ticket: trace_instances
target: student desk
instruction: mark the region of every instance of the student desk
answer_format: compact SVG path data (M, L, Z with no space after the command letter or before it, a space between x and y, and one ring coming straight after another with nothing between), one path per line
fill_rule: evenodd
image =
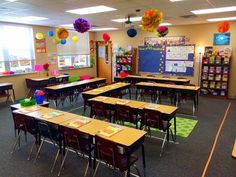
M143 165L145 168L145 156L144 145L143 145L146 132L144 131L118 125L123 128L115 134L109 137L101 135L99 135L108 140L116 143L120 146L124 148L124 153L127 157L129 160L130 155L139 148L142 147L142 155ZM54 109L37 106L41 109L27 113L23 113L21 109L16 110L13 112L17 113L40 120L55 124L56 125L69 127L69 123L82 118L84 117L79 115L65 112L64 111L62 115L51 118L45 118L42 116L51 112L57 111L59 111ZM112 124L101 120L92 119L85 117L90 120L91 121L77 128L80 131L89 135L93 138L98 132L99 131L104 129L110 125ZM24 109L28 110L32 109L33 105L32 107L24 108ZM128 171L128 176L130 176L130 168ZM89 156L91 162L91 153ZM117 125L113 124L115 126L119 126Z
M11 99L14 104L15 97L15 93L13 88L13 84L11 83L0 83L0 97L7 97L6 103L9 99L10 97ZM12 92L12 96L10 92L10 90Z
M156 77L141 76L129 75L128 76L124 78L117 76L119 77L114 77L115 82L122 82L126 81L130 83L135 83L139 82L144 81L144 82L151 81L159 83L168 82L172 82L178 85L182 85L187 84L191 81L188 79L186 79L182 78L184 79L172 78Z
M40 77L30 78L26 78L32 81L39 82L43 81L47 81L52 77L56 77L56 79L61 80L59 79L65 78L69 78L69 75L57 75L59 76L54 76Z
M102 95L110 96L111 95L119 92L126 89L129 89L129 94L131 99L131 95L130 86L132 84L119 82L117 83L111 84L106 86L100 87L96 89L91 90L84 92L82 92L83 97L84 101L84 112L86 108L87 100L94 97Z
M10 105L11 109L11 111L12 111L23 108L28 108L24 106L20 106L22 105L19 103L17 104ZM43 104L38 105L40 106L47 107L49 106L49 102L45 101L44 100Z
M234 145L232 152L232 156L235 160L236 158L236 139Z
M142 110L145 108L146 109L150 109L149 107L150 103L140 101L124 99L115 98L103 96L99 96L94 98L89 99L89 101L96 101L101 102L105 104L113 106L112 110L116 104L120 104L125 105L130 107L139 113L142 114ZM159 104L152 104L151 103L152 107L151 109L153 110L155 110L161 113L163 117L163 119L169 122L173 117L174 119L174 127L175 139L176 137L176 112L178 108L174 106L163 105ZM168 134L167 135L167 140L169 140L169 134ZM167 134L168 132L167 130Z
M57 100L59 97L65 93L72 93L72 94L76 91L80 92L85 88L89 86L91 86L95 85L96 88L98 84L101 84L106 82L106 79L104 78L94 78L92 79L84 80L71 83L63 84L47 87L45 88L46 94L47 92L48 97L53 96ZM57 101L56 100L56 105L57 105Z

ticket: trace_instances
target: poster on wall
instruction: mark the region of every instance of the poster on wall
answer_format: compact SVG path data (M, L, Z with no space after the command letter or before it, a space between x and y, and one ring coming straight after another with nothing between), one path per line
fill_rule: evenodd
M56 65L57 61L57 54L55 53L49 53L47 54L48 58L48 63L52 65Z
M188 42L189 42L189 39L184 36L171 36L173 37L169 36L171 37L146 37L144 40L144 45L156 46L165 45L171 46L174 45L183 45Z
M213 45L229 45L230 43L230 33L214 33L213 41Z
M29 60L20 60L20 65L23 66L30 66L30 64L31 64Z
M46 53L46 43L45 39L35 39L35 51L38 53Z

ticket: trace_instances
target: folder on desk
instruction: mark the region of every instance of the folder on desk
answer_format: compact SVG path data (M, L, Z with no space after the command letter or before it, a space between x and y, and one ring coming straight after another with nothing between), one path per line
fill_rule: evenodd
M69 123L68 122L68 126L75 128L78 128L90 122L92 120L89 119L79 118L75 120Z
M130 102L130 100L120 100L116 102L117 104L124 105Z
M161 106L158 106L160 105L149 103L151 104L146 105L145 108L148 109L156 109Z
M42 109L38 106L30 106L30 107L19 109L19 112L24 113L28 113Z
M42 117L47 119L55 117L62 115L64 114L61 112L55 112L57 111L49 113L48 114L44 114Z
M98 131L98 134L101 135L108 137L110 137L115 134L122 130L123 128L124 127L113 125L109 125L109 126L102 130Z

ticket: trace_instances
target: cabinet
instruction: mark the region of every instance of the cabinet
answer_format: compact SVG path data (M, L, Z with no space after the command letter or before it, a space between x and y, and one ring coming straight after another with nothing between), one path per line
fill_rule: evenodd
M125 71L128 74L135 74L136 72L136 49L133 49L132 51L122 54L117 54L116 57L116 76L119 76L119 74L121 71Z
M230 69L231 57L216 55L204 55L202 59L202 63L201 82L201 94L205 95L209 95L217 97L227 98L228 94L229 78Z

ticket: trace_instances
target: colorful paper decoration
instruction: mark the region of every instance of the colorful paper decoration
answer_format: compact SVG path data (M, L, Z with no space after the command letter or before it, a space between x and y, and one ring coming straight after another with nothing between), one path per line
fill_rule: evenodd
M164 26L159 26L157 29L158 35L159 37L163 37L167 35L168 33L168 27Z
M71 38L73 42L78 42L79 38L76 36L74 36Z
M66 41L67 40L63 39L59 42L63 45L67 44L66 43Z
M77 32L83 33L88 31L91 27L91 26L88 20L81 18L79 18L75 20L73 24L74 28Z
M132 28L127 30L127 35L132 38L136 36L137 34L137 30Z
M120 71L119 75L120 73L120 77L124 78L128 76L128 74L124 71Z
M67 29L63 28L57 28L56 31L56 36L60 39L66 39L68 37L69 33Z
M36 39L39 39L40 40L44 38L44 35L41 33L36 33Z
M51 29L50 31L49 29L48 34L49 37L53 37L54 35L54 33Z
M43 65L39 64L37 64L34 66L34 70L37 72L41 72L43 69Z
M219 33L223 33L227 32L230 28L230 23L226 21L224 22L222 22L218 24L217 29Z
M103 33L103 37L102 35L104 41L107 42L110 40L110 35L107 33Z
M52 75L54 76L58 76L59 75L59 71L57 69L53 69L55 70L52 70Z
M163 14L162 12L155 9L151 9L144 13L144 15L142 17L142 22L141 20L142 28L142 29L147 31L152 32L157 28L162 21L163 19Z

